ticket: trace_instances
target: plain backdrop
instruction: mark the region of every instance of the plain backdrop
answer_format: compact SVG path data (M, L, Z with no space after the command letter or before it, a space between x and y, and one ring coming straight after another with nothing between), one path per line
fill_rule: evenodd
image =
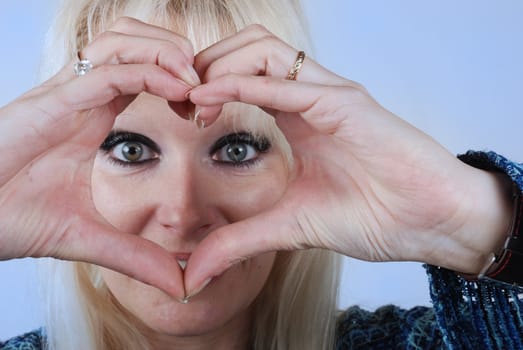
M445 0L432 1L400 0L393 1L305 0L305 6L315 47L315 58L329 69L365 85L373 96L384 106L432 136L455 154L471 149L491 149L515 160L523 160L520 135L523 130L522 106L523 76L521 39L523 35L523 2L516 0L509 1L463 0L459 1ZM0 3L0 107L37 84L38 68L44 37L54 11L54 2L42 0L5 0ZM419 263L366 263L346 259L339 307L357 304L370 309L389 302L409 307L420 304L429 305L428 289L424 270ZM33 258L0 263L0 340L42 325ZM0 138L6 131L0 129Z

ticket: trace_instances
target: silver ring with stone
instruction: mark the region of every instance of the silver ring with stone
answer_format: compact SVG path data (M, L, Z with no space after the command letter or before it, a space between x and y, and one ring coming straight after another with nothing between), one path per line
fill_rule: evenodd
M78 60L79 61L74 64L73 69L76 76L82 76L86 74L93 69L93 64L87 59L81 57L81 51L78 51L77 54Z

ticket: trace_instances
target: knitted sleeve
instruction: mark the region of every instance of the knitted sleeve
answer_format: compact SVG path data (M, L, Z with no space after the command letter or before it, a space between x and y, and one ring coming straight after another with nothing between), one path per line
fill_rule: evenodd
M343 312L338 319L336 343L335 350L383 350L406 349L429 350L444 349L441 334L435 323L434 309L424 307L417 307L407 310L391 305L386 305L373 312L367 311L355 306Z
M490 281L468 281L451 271L433 266L426 266L430 284L430 293L434 308L417 307L410 310L404 310L394 306L385 306L373 312L365 311L357 307L350 308L339 317L338 322L336 350L369 349L405 349L498 350L523 349L523 288L513 287ZM469 152L459 158L470 165L487 170L501 171L509 176L523 193L523 166L509 161L493 152Z
M45 337L43 333L42 328L10 339L5 342L0 342L0 350L41 350L45 349Z
M437 323L442 332L444 341L452 349L523 349L523 288L511 287L488 281L470 282L450 271L432 266L426 266L430 283L430 291ZM523 166L512 162L493 152L472 152L472 151L458 157L463 161L473 166L487 170L500 171L508 175L523 193Z
M479 349L483 350L504 349L523 349L523 290L518 288L508 288L494 282L470 282L450 271L432 266L428 266L427 271L429 275L431 296L437 325L441 331L444 343L452 350Z

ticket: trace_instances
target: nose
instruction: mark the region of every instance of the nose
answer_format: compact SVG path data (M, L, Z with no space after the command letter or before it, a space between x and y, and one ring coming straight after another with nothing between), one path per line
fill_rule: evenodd
M164 230L172 234L178 235L180 239L194 241L203 239L216 216L214 212L215 208L214 209L209 200L205 195L205 184L200 179L197 167L193 166L189 163L184 164L180 164L163 169L161 174L158 178L157 190L155 194L156 210L155 208L154 218L158 225Z

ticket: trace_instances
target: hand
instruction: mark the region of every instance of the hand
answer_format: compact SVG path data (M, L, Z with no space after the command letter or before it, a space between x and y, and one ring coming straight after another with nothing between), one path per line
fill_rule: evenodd
M112 30L102 34L82 50L83 55L91 60L95 68L84 76L75 77L72 69L74 61L69 63L54 77L0 110L1 148L4 154L0 171L0 259L49 256L61 259L86 261L113 269L155 286L180 299L184 297L182 273L175 259L158 245L134 235L118 231L104 220L96 210L91 197L91 171L98 148L109 132L117 115L140 93L145 91L172 101L186 101L185 94L200 80L192 67L194 57L193 48L187 40L166 30L129 19L118 20Z
M493 176L463 164L431 138L383 108L359 84L339 77L307 58L296 82L283 79L296 58L296 51L260 26L252 26L238 34L220 42L197 55L194 64L204 83L191 91L190 99L199 111L199 118L209 125L216 119L224 103L238 101L259 106L274 116L292 147L295 163L293 174L283 198L273 208L254 217L218 229L205 238L192 254L185 273L186 289L190 295L200 290L209 277L217 276L234 263L267 251L302 249L315 247L329 249L360 259L375 261L410 260L432 263L466 272L474 271L499 238L499 228L505 227L503 212L484 205L485 200L478 200L489 190L496 192L497 181ZM480 235L491 228L497 228L493 234ZM504 208L501 199L491 204Z

